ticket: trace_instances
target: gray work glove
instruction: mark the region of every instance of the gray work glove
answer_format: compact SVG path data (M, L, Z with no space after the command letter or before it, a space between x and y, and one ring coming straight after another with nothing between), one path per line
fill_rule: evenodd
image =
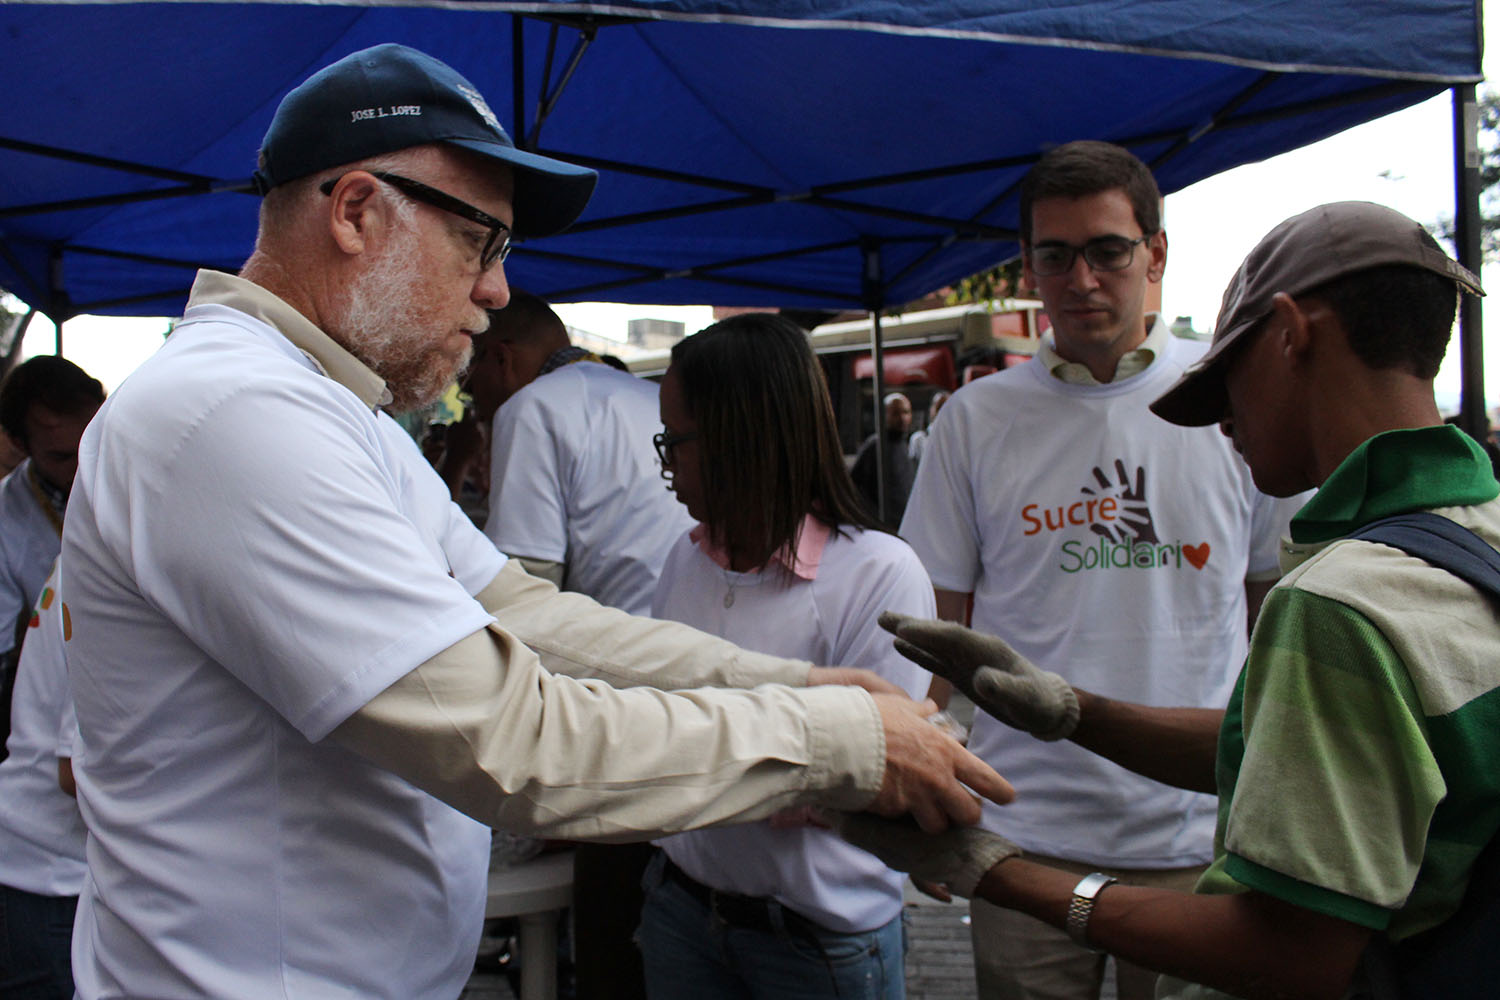
M839 812L827 814L834 829L848 842L874 855L892 869L909 872L914 879L944 884L955 894L970 898L984 875L999 862L1022 853L1017 846L995 833L976 827L952 827L939 834L924 832L910 816L890 820L867 812L853 813Z
M1077 697L1071 686L1057 674L1040 670L999 638L983 634L952 622L921 619L886 611L879 616L879 624L894 635L896 651L937 675L950 681L980 708L1004 723L1048 742L1071 736L1080 717Z

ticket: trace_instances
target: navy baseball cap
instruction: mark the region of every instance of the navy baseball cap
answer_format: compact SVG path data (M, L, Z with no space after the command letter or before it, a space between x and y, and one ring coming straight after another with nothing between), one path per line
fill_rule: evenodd
M447 143L510 167L514 176L515 234L520 237L546 236L564 230L582 213L595 187L598 175L588 168L517 149L479 92L455 70L425 53L397 44L382 44L351 54L314 74L284 97L264 138L255 183L262 194L277 186L335 166L431 143Z

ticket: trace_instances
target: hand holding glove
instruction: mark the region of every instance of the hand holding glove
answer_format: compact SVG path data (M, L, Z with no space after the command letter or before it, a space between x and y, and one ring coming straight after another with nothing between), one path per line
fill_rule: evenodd
M1071 735L1080 717L1077 695L1063 677L1036 667L999 638L985 635L958 624L883 612L878 623L895 636L896 651L937 675L948 679L980 708L1006 724L1046 741L1060 740Z
M910 816L890 820L868 812L842 813L828 815L833 827L845 840L874 855L894 870L909 872L913 879L945 884L952 892L967 898L972 896L983 876L999 862L1022 853L1018 847L999 835L977 827L952 827L938 834L925 833Z

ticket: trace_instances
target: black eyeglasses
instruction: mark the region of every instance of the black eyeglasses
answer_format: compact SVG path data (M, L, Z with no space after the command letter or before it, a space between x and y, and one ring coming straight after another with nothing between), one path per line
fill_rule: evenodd
M381 170L366 171L411 198L481 225L489 230L478 259L483 270L505 260L511 249L511 228L498 219L455 197L418 181ZM318 190L330 196L340 177L323 183Z
M660 460L664 466L673 464L673 456L676 446L696 439L697 433L691 432L676 434L664 431L654 435L652 441Z
M1118 236L1106 236L1093 239L1080 246L1063 243L1047 243L1027 249L1027 259L1032 271L1039 276L1052 276L1068 273L1073 267L1077 256L1080 252L1088 266L1095 271L1108 272L1122 270L1132 264L1135 247L1149 239L1152 233L1135 239Z

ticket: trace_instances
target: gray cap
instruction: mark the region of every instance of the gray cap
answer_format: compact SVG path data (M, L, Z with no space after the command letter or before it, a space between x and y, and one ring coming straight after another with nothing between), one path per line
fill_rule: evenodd
M1477 276L1447 256L1420 224L1391 208L1368 202L1339 202L1319 206L1282 222L1263 238L1244 260L1225 290L1211 348L1171 388L1149 406L1153 412L1172 423L1187 426L1209 425L1223 419L1227 406L1224 385L1225 363L1232 345L1272 311L1274 295L1282 291L1294 297L1345 275L1384 265L1409 265L1440 274L1473 294L1484 295Z
M478 91L450 66L420 51L397 44L382 44L348 55L314 74L283 98L263 141L260 167L254 178L262 194L281 184L332 167L424 144L443 143L464 148L512 169L515 181L514 232L519 237L545 236L564 230L583 212L598 178L592 169L517 149Z

